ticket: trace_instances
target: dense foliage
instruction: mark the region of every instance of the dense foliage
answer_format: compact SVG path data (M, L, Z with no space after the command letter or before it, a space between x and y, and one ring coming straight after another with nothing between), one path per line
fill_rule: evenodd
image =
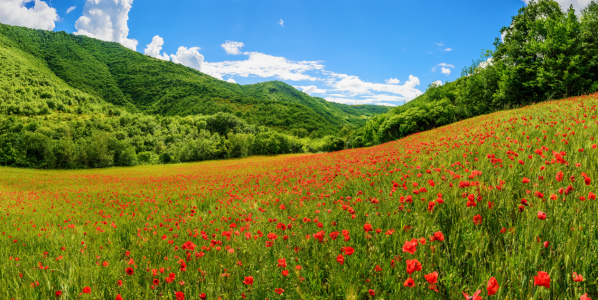
M311 97L282 82L269 82L245 86L228 83L175 63L160 61L125 48L118 44L104 42L82 36L0 25L0 165L42 168L76 168L117 166L194 161L245 156L255 154L273 154L340 150L346 148L346 138L353 129L361 126L374 115L387 112L388 108L368 105L353 106L331 103L319 98Z
M480 60L474 62L471 67L465 68L460 79L441 86L431 85L424 94L405 105L394 109L387 114L375 117L361 130L354 133L351 144L355 146L371 145L385 142L464 119L479 115L547 100L594 92L598 90L598 3L592 1L579 15L571 8L564 12L556 1L549 0L532 1L526 6L520 9L518 15L513 17L511 26L501 29L504 40L497 38L494 50L486 52Z
M322 154L263 157L184 164L65 171L0 168L0 257L0 299L129 299L249 299L464 299L463 293L486 299L579 299L583 295L596 299L598 295L598 221L596 217L598 185L598 93L481 116L377 146Z

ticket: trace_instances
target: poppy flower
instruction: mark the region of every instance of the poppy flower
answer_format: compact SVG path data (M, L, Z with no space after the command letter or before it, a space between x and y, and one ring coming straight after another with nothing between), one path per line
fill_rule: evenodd
M542 212L543 211L538 211L537 217L541 220L545 220L547 216L546 213Z
M55 297L60 297L62 295L62 291L56 291L55 293Z
M82 293L87 293L87 294L91 293L91 290L89 286L87 286L83 288Z
M545 286L543 287L550 288L550 277L548 273L543 271L539 271L537 276L534 276L534 285Z
M491 277L488 281L487 286L487 291L489 296L496 294L497 290L498 292L499 287L498 283L495 277Z
M353 247L343 247L342 250L344 253L344 254L349 256L353 254L355 251Z
M363 227L366 233L367 232L372 231L373 229L372 225L370 224L365 224Z
M343 265L345 260L344 256L341 254L339 254L336 259L337 262L341 265Z
M287 276L289 275L289 271L287 270L283 270L281 273L282 275L286 277Z
M375 295L376 294L374 290L370 289L369 288L368 292L371 297L374 297Z
M410 277L404 282L404 286L407 287L415 287L415 283L413 279Z
M414 260L407 260L406 263L407 265L406 270L408 274L411 274L416 271L420 271L422 270L422 266L420 262L416 259L412 259Z
M438 272L435 271L435 272L428 274L424 275L425 278L428 283L433 284L437 283L438 276Z
M275 291L276 293L280 295L281 294L284 292L284 289L280 288L276 288Z
M579 275L575 272L573 272L572 276L574 281L577 282L583 282L584 280L585 279L581 276L583 275Z
M134 270L132 268L128 267L129 268L125 268L127 269L125 270L128 275L132 275L134 274Z
M120 294L117 294L116 298L114 299L117 300L124 300Z
M254 280L252 276L247 276L249 277L244 277L244 279L243 283L246 285L253 285L253 282Z
M587 296L587 293L583 295L580 297L580 300L592 300L591 298Z
M179 291L175 293L175 296L177 300L184 300L185 298L185 296L183 292Z
M471 296L470 297L467 293L463 292L463 296L464 296L466 300L482 300L482 297L480 296L481 290L478 290Z
M403 247L403 252L407 252L411 254L414 254L417 249L416 250L416 245L417 247L418 243L416 239L412 239L411 241L406 241Z
M479 215L474 216L473 219L473 223L476 225L480 225L482 223L482 219L483 219L481 215L477 214Z

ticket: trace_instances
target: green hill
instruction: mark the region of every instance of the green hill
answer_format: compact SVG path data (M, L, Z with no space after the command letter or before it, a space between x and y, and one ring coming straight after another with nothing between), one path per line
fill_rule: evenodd
M0 24L0 165L46 168L73 168L180 162L237 157L258 154L271 154L341 150L347 147L345 139L353 129L361 127L376 114L387 112L389 108L369 105L353 106L327 102L320 98L311 97L282 82L269 82L243 86L222 81L185 66L152 58L125 48L118 44L65 33L36 30Z
M52 32L0 25L0 47L10 49L18 56L24 57L39 69L47 73L51 72L71 87L131 112L140 112L165 116L182 116L200 114L209 115L221 112L233 112L250 123L263 125L285 131L302 128L310 132L316 131L318 136L335 133L346 125L359 126L364 124L372 114L367 110L354 109L347 105L329 103L322 99L311 97L281 82L269 82L247 86L242 86L219 80L195 70L175 63L158 60L130 50L116 43L105 42L83 36L77 36L60 32ZM377 112L384 112L387 108L377 108Z
M511 25L502 29L503 39L497 37L494 50L485 52L479 60L474 61L470 67L464 68L461 78L441 86L430 86L424 94L404 105L393 109L389 112L372 118L366 125L353 133L350 142L353 146L368 146L395 140L408 135L487 113L528 105L542 101L586 94L598 91L598 2L592 1L578 14L573 9L563 10L556 1L548 0L532 1L513 17Z

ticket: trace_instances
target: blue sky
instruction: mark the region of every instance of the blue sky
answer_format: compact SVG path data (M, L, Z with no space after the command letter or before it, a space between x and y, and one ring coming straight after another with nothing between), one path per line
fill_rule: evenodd
M217 78L241 84L247 84L272 80L282 80L312 95L332 101L350 104L366 103L388 105L397 105L410 100L426 90L430 83L452 81L460 76L461 69L480 57L483 49L492 49L495 38L499 37L501 27L510 25L510 20L525 3L521 0L465 0L455 1L437 0L419 1L387 0L355 1L309 1L192 0L170 1L142 0L0 0L0 22L15 25L81 34L120 43L136 51L198 69ZM558 0L563 5L573 4L579 8L590 0Z

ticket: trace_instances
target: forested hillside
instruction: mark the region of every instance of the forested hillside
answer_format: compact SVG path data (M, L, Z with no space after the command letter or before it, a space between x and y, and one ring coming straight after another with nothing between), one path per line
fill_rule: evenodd
M505 40L497 37L494 50L485 52L482 58L463 70L461 78L441 86L433 85L422 95L405 105L393 109L387 114L376 116L364 127L353 134L351 138L353 146L368 146L394 140L418 132L449 124L464 119L500 110L509 109L547 100L579 95L598 91L598 3L592 1L579 15L571 8L563 12L557 2L551 0L531 1L513 17L511 26L505 27L501 30Z
M127 49L116 43L104 42L82 36L16 27L0 24L0 165L43 168L73 168L179 162L238 157L256 154L272 154L340 150L346 147L345 139L353 129L363 126L373 115L389 111L386 107L369 106L351 106L327 102L323 99L311 97L282 82L269 82L245 86L218 80L200 72L175 63L161 61Z

